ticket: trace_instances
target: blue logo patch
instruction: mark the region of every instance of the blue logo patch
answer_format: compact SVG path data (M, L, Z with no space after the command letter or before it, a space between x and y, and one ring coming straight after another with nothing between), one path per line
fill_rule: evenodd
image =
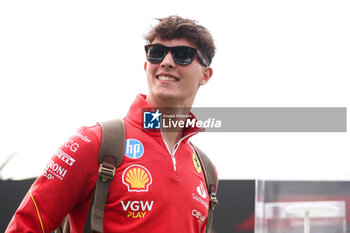
M136 159L140 158L143 154L144 153L144 149L143 144L139 141L135 139L128 139L126 140L125 155L128 157L132 159Z
M161 114L158 109L156 112L147 111L143 112L143 128L146 129L160 129L161 127Z

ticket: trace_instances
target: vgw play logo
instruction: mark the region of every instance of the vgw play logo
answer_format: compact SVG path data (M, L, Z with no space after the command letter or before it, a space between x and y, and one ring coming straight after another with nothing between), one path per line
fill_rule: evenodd
M158 109L156 112L152 111L147 111L143 112L143 128L146 129L160 129L161 127L161 114Z

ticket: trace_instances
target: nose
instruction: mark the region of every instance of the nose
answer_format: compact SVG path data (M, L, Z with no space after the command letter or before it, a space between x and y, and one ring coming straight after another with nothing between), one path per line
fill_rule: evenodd
M161 66L164 67L174 68L176 65L176 64L173 59L172 55L170 51L168 51L168 52L161 63Z

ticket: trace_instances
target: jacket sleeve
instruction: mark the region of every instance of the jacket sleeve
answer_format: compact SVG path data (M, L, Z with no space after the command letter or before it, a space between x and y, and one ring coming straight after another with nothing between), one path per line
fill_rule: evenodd
M9 224L6 233L15 232L44 232L49 233L58 227L69 211L84 200L91 198L92 192L97 179L98 169L98 164L97 160L101 137L101 128L97 125L92 127L82 127L57 150L49 161L42 174L33 184L20 205Z

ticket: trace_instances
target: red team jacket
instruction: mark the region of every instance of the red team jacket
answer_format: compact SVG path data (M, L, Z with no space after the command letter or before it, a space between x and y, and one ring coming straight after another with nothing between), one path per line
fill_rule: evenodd
M125 156L122 164L117 168L115 176L111 183L105 207L104 218L104 233L113 232L128 233L132 232L153 233L185 233L205 233L209 199L204 175L195 153L188 139L200 130L196 128L187 128L184 137L175 145L173 152L169 150L159 131L143 129L142 109L145 107L152 108L147 102L144 95L138 95L124 120L126 132L126 139ZM26 195L12 219L6 232L49 232L57 228L68 212L71 224L71 232L82 232L91 200L94 187L97 180L99 164L97 160L101 137L101 129L99 125L89 127L82 127L58 149L49 162L43 173L35 182Z

